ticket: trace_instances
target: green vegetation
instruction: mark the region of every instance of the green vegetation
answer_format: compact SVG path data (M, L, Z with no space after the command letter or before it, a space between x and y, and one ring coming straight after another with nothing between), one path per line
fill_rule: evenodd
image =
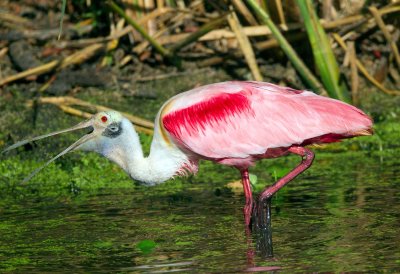
M331 42L324 30L315 11L311 0L297 0L297 4L300 8L300 10L308 35L317 67L325 87L330 97L342 100L346 102L350 102L349 92L348 91L345 82L341 78L338 64L337 63L336 58L333 52Z
M275 38L278 42L282 50L284 51L288 58L299 73L311 88L318 93L321 93L325 90L319 81L308 68L304 63L302 59L301 59L293 48L282 34L278 28L267 13L253 0L245 0L251 7L257 15L261 18L262 22L268 26Z

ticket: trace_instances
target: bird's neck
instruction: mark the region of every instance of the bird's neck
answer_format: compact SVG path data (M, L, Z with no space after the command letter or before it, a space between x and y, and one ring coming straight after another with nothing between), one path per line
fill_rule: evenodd
M164 182L178 173L187 160L186 156L180 151L170 149L157 139L154 137L151 147L150 153L147 158L144 156L139 137L130 122L121 138L122 138L118 148L114 149L114 160L112 155L108 155L107 157L115 162L123 168L133 179L149 185L154 185Z

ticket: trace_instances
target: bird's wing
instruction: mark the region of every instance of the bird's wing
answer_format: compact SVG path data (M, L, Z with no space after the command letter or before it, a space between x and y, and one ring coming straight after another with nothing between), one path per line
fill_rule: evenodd
M268 148L288 147L294 144L300 144L335 141L339 139L361 134L370 130L372 123L368 116L356 108L340 101L320 96L308 91L300 91L260 82L226 82L206 86L183 93L173 98L162 108L158 118L160 125L173 141L179 145L204 157L216 159L225 158L245 158L251 155L257 155L265 153Z

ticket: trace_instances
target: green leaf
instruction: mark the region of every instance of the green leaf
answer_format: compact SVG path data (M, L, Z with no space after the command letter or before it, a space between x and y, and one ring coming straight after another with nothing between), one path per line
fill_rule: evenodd
M156 246L157 244L152 240L143 240L137 244L136 247L144 254L148 254L152 252Z
M313 52L315 62L320 74L321 79L326 89L329 96L346 102L350 102L349 92L343 80L341 82L339 68L329 39L322 26L310 0L296 0L299 7Z
M250 173L249 175L249 179L252 186L255 187L253 186L257 185L258 179L257 175Z

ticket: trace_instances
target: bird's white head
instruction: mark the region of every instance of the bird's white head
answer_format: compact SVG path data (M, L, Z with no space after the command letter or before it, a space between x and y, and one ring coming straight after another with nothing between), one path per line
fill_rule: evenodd
M85 122L89 122L89 126L86 127L91 131L85 136L81 138L87 138L74 149L89 151L94 151L103 154L107 150L115 146L118 142L121 137L124 130L126 126L124 122L126 119L119 113L115 111L106 111L95 114L91 119Z
M127 165L126 153L126 146L123 144L132 143L132 138L138 140L135 142L139 144L139 142L137 134L129 120L122 116L119 112L113 111L103 111L94 115L89 119L70 128L31 138L21 141L3 150L3 153L28 143L34 141L67 132L83 129L87 129L88 133L75 142L41 167L36 170L24 180L24 182L29 180L42 169L53 161L69 152L76 150L93 151L99 153L120 165L125 170ZM137 152L142 153L140 145Z

